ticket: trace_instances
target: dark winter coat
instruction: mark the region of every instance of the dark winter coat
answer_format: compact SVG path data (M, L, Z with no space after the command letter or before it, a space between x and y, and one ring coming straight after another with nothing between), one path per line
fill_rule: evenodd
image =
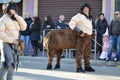
M23 35L30 35L30 26L32 22L32 19L30 18L26 18L24 19L27 24L27 27L25 31L21 31L20 34Z
M54 29L55 28L55 24L52 22L45 21L43 24L42 29L42 30L47 29ZM47 24L48 25L52 26L49 28L47 28Z
M55 24L52 22L45 21L43 24L42 28L42 32L44 29L55 29ZM45 35L50 31L52 30L45 30ZM52 27L47 28L48 25Z
M64 29L69 26L63 22L57 21L55 27L56 29L58 25L60 27L62 28L60 29Z
M105 33L108 26L107 22L106 21L98 20L97 25L96 23L96 28L98 36L101 36Z
M39 27L35 27L34 24L32 24L30 30L30 40L40 40L40 36L41 24Z
M120 35L120 20L114 19L113 19L110 25L109 34L115 36L116 36Z

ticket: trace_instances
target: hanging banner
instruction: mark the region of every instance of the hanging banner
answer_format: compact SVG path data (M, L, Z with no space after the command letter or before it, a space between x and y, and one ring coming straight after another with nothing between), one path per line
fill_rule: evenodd
M0 3L6 3L12 1L16 2L17 3L21 1L22 0L0 0Z

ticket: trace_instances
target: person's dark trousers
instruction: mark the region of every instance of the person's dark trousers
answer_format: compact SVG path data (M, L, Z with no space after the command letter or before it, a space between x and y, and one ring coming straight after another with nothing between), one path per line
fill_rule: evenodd
M102 37L100 35L97 40L97 41L100 45L98 45L97 46L97 53L98 51L100 55L102 52L102 48L103 47L99 46L102 45Z
M31 40L31 42L34 53L32 56L38 56L38 40Z

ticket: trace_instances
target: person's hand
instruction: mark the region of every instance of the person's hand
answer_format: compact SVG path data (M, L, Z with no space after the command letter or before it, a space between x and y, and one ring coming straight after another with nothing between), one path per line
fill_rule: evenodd
M49 28L52 26L48 25L45 27Z
M96 35L94 31L91 36L94 38Z
M11 9L10 11L13 16L14 14L14 17L17 17L18 15L15 10Z
M84 37L85 35L85 33L83 33L79 36Z
M85 35L86 34L82 31L80 31L79 34L79 36L84 37Z
M16 12L14 15L15 18L19 16L18 15Z
M59 26L57 26L57 29L61 29L61 27Z
M18 45L19 43L20 42L16 39L14 39L13 42L14 45Z
M16 11L14 9L10 9L10 11L12 15L16 14Z

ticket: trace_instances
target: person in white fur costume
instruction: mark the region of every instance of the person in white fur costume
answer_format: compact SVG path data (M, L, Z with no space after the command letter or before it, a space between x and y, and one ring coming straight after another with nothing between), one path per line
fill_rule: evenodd
M105 60L107 58L109 47L109 38L108 27L104 35L103 34L103 39L102 37L103 41L102 52L99 58L99 60ZM112 54L112 57L115 57L116 53L115 49Z

